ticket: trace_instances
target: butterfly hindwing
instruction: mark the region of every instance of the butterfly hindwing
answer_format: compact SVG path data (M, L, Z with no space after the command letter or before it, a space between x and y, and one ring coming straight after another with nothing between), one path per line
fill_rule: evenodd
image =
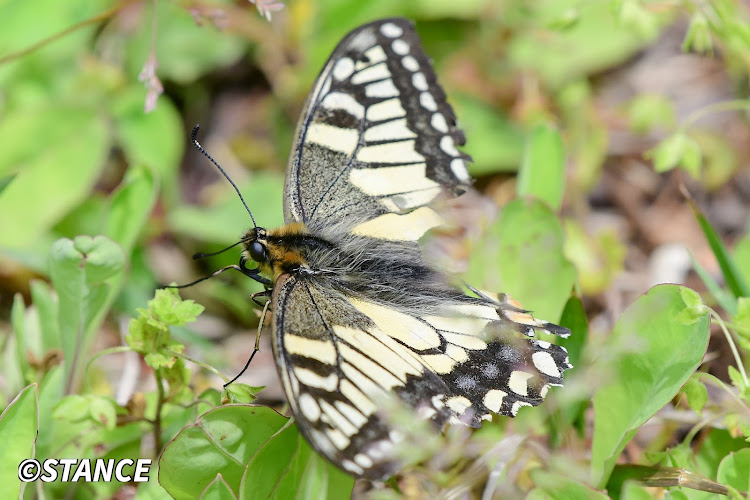
M356 475L378 479L392 474L400 465L392 452L399 436L378 413L379 405L390 400L392 391L407 395L414 406L429 405L433 396L445 394L448 388L439 377L426 371L408 350L380 332L373 336L373 323L342 298L330 295L330 291L312 282L287 275L277 281L273 299L275 306L274 321L275 341L274 348L279 375L300 429L315 449L340 467ZM435 416L441 424L448 418L448 413Z
M448 305L440 315L417 316L382 303L334 292L326 281L313 277L284 275L274 289L275 354L282 383L301 430L316 449L334 463L356 475L377 479L390 475L402 465L396 449L404 434L392 426L386 409L395 402L410 409L439 428L449 421L458 421L476 427L493 413L515 416L520 406L535 406L541 402L550 386L562 384L562 372L570 366L564 348L529 337L536 329L544 329L547 323L539 322L533 327L506 319L502 304L484 300Z
M439 217L427 206L439 197L462 193L471 181L466 168L467 156L455 148L465 142L463 132L456 127L455 115L447 102L412 24L403 19L386 19L360 27L340 42L318 78L298 125L297 136L287 171L285 190L285 220L320 227L334 222L350 221L347 229L358 235L387 239L415 241L428 229L440 223Z

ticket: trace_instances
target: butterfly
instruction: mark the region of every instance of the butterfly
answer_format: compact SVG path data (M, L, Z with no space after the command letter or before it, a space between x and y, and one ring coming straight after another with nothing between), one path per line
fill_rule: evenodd
M508 295L460 289L423 260L418 239L443 222L434 204L465 192L472 184L466 165L470 158L456 148L466 142L412 24L403 18L374 21L352 31L335 48L313 87L297 127L284 188L284 226L273 230L255 226L242 237L244 251L237 269L265 285L272 316L274 354L281 383L300 431L320 454L354 476L375 479L390 477L403 466L397 447L404 436L380 410L395 401L439 429L451 421L478 427L494 413L514 417L521 406L539 405L550 387L562 385L564 371L571 366L565 348L536 338L537 331L568 337L568 329L535 319Z

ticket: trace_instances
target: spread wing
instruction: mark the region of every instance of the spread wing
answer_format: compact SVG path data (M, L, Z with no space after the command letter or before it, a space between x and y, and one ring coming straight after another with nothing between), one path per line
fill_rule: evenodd
M466 166L469 157L455 148L465 143L464 133L456 127L456 120L411 23L404 19L386 19L362 26L345 37L336 48L318 78L299 122L286 177L285 194L285 222L303 222L312 228L330 227L333 222L342 231L370 237L415 241L428 229L440 223L439 217L427 206L442 194L449 196L462 193L471 182Z
M570 366L565 348L533 338L537 330L567 336L566 329L534 319L505 297L481 295L477 300L448 303L440 315L418 316L390 306L337 292L316 277L283 275L274 286L274 349L281 381L300 429L315 449L340 467L357 476L379 479L392 475L402 464L396 448L404 435L389 424L388 413L381 410L399 403L440 427L453 420L476 427L493 413L514 416L522 405L535 406L542 402L550 386L562 385L562 372Z

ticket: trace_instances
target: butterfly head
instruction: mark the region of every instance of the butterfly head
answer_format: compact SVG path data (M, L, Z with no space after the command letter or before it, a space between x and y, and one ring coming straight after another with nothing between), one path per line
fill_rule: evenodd
M249 230L243 237L245 250L243 253L243 257L246 261L248 258L262 266L263 264L267 264L269 260L267 233L265 229L261 227L256 227Z
M268 235L266 230L261 227L253 227L243 235L242 240L244 249L240 258L240 267L244 268L247 261L254 262L257 266L254 273L260 273L267 276L272 275L271 260L271 252L269 249Z

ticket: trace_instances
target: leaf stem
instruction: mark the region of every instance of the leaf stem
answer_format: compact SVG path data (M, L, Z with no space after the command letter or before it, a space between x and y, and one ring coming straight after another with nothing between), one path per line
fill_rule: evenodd
M86 385L89 390L90 388L90 382L88 379L88 372L92 363L99 358L106 355L119 353L122 352L131 352L134 350L128 346L117 346L102 350L93 355L87 362L84 369L83 374L84 380Z
M691 113L680 126L679 130L684 132L684 131L692 126L700 119L709 114L737 110L750 110L750 100L746 99L735 99L733 100L723 101L705 106Z
M165 400L163 381L161 369L155 369L154 372L156 380L158 398L155 417L153 423L154 445L154 457L158 457L160 455L162 446L161 445L162 413Z
M212 366L198 360L194 359L187 355L179 352L174 351L170 349L164 349L164 352L166 352L173 356L183 359L199 366L213 373L221 378L225 383L229 381L229 378L220 372Z
M750 383L741 358L735 343L724 322L717 312L709 307L708 309L710 313L722 330L726 338L736 362L739 371L742 377L745 387L750 387Z

